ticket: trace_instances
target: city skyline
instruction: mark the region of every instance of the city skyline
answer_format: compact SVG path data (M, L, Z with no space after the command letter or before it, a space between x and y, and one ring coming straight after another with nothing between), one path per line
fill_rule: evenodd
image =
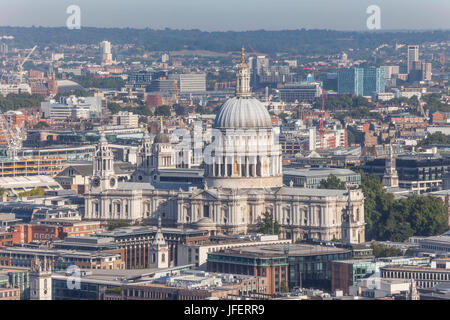
M225 3L214 3L204 0L197 0L186 2L175 0L164 1L156 0L143 4L138 0L129 0L126 5L117 1L98 0L94 3L85 0L67 1L42 0L37 3L26 0L13 1L5 0L0 5L0 19L2 26L23 26L64 27L69 14L65 10L72 5L78 5L81 9L81 27L120 27L162 29L166 28L177 29L199 29L203 31L233 31L307 29L329 29L347 31L354 31L368 30L366 23L368 16L366 9L372 5L377 5L381 12L381 31L394 30L415 30L450 29L450 23L446 14L450 9L450 3L445 0L434 0L424 3L417 0L409 1L403 0L395 1L381 0L376 3L366 0L362 1L348 0L338 3L328 0L307 3L290 0L283 0L276 3L266 0L250 0L243 2L232 0Z

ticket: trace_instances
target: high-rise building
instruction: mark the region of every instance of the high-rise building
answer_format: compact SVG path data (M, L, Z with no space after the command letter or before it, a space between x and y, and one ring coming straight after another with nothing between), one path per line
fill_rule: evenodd
M432 75L432 65L431 63L423 62L422 63L421 69L422 73L422 80L425 81L431 81Z
M417 45L409 45L407 49L407 73L409 74L412 69L413 71L413 65L412 65L414 61L418 61L419 59L419 46Z
M385 93L385 70L382 68L365 68L363 74L363 96L372 96L373 93Z
M338 94L350 94L363 95L363 87L364 73L364 69L360 68L352 68L348 69L338 69Z
M161 57L161 61L162 63L166 63L169 62L170 58L170 57L168 53L163 53Z
M101 53L102 57L102 64L107 65L112 64L112 59L111 46L110 42L106 41L102 41L100 44Z
M374 93L385 93L385 70L382 68L351 68L349 69L340 69L338 72L338 94L355 94L359 96L370 96Z

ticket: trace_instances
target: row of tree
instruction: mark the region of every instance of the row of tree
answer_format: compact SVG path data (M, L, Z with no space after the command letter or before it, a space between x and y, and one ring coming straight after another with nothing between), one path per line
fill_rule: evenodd
M368 175L362 174L362 188L365 198L366 240L395 241L403 241L412 236L430 236L440 234L444 232L448 229L447 218L447 210L443 200L440 198L429 195L425 196L421 196L415 195L411 197L396 200L392 194L388 193L384 190L379 177L375 175Z
M40 47L61 45L96 44L106 39L116 44L135 44L134 48L130 49L131 52L137 52L141 49L148 51L205 50L220 52L238 51L242 44L251 44L259 52L273 54L280 52L286 52L292 54L337 54L352 48L360 48L360 54L370 55L370 51L383 44L410 43L421 44L427 42L438 42L447 41L450 33L448 30L432 31L388 32L366 32L319 30L292 30L266 31L262 30L235 32L205 32L198 30L173 30L167 28L163 30L122 28L102 28L84 27L79 30L69 30L64 27L55 28L39 27L0 27L0 33L14 36L16 38L7 42L12 46L31 48L36 43L40 43Z
M11 110L16 110L20 108L27 108L31 107L40 106L40 102L44 101L44 96L36 94L31 95L27 93L15 94L12 93L5 96L0 95L0 108L1 112L5 112Z
M101 88L114 89L118 90L124 86L125 82L122 78L118 77L97 78L88 76L74 76L70 79L81 85L82 87L87 88Z

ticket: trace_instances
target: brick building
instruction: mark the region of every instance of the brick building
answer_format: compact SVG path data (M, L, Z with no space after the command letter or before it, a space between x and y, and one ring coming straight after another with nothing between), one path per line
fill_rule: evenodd
M45 242L58 239L62 240L67 237L76 236L87 236L102 231L100 222L96 221L73 221L61 219L52 219L50 220L43 220L38 224L20 224L12 227L13 243L28 243L35 241Z
M143 227L135 227L119 228L109 232L105 232L95 235L98 237L104 237L113 238L116 243L118 243L120 248L124 249L124 256L125 268L128 269L147 267L150 261L150 251L153 240L157 230L157 226L147 226ZM177 253L178 245L183 244L198 244L205 243L208 239L208 232L201 230L166 228L162 228L164 238L169 247L169 265L178 266Z

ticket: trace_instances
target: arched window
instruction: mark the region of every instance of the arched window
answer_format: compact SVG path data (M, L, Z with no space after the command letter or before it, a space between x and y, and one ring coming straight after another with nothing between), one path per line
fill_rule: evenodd
M165 262L165 255L163 252L161 259L162 262Z

